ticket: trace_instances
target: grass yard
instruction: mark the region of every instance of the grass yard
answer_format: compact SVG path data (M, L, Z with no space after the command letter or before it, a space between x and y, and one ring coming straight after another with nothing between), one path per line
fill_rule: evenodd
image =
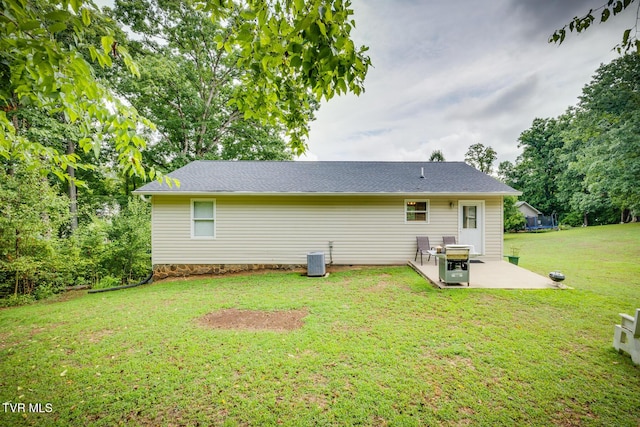
M425 425L640 426L640 368L612 349L613 328L620 312L632 313L640 304L640 223L534 234L506 235L505 248L520 246L520 265L542 274L558 269L567 275L566 284L575 290L506 291L486 290L437 290L408 267L365 268L335 272L325 279L301 277L298 273L276 273L155 283L123 291L78 296L0 311L0 401L25 404L25 411L13 412L6 402L0 415L0 425L106 425L176 426L189 425ZM222 309L306 311L303 328L287 331L230 330L210 328L197 319Z

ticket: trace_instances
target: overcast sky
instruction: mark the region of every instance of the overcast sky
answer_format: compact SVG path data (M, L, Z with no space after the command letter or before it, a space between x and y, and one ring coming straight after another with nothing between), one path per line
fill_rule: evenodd
M581 35L569 34L561 46L547 44L548 37L571 19L603 4L605 0L430 0L353 0L357 28L352 32L356 43L368 46L372 64L365 82L366 92L360 96L342 96L323 103L311 128L308 153L301 160L363 160L414 161L427 160L434 150L441 149L447 161L462 161L470 144L479 143L492 147L499 153L495 166L502 160L514 160L520 152L517 141L521 132L529 128L536 117L556 117L575 104L583 86L589 83L598 66L618 57L611 49L621 40L624 29L633 27L635 7L603 24L597 24Z

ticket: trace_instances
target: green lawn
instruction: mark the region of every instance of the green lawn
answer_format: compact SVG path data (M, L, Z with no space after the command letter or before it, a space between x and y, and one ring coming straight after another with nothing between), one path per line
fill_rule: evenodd
M0 311L0 401L25 404L26 412L12 413L6 403L0 416L0 425L143 425L431 425L638 426L640 422L640 368L612 349L613 328L620 312L631 313L640 303L640 223L534 234L506 235L505 246L521 246L520 265L542 274L558 269L565 273L570 290L508 291L484 290L436 290L408 267L365 268L332 273L328 279L307 278L293 272L157 283L122 291L89 295ZM304 328L289 332L251 331L208 329L198 324L196 318L222 308L273 310L307 308ZM29 412L29 404L41 403L43 413Z

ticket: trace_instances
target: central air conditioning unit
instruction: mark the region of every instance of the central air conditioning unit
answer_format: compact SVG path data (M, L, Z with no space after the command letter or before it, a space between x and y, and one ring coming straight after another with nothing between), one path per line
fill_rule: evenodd
M307 254L307 277L320 277L325 276L326 272L325 267L325 259L324 252L311 252Z

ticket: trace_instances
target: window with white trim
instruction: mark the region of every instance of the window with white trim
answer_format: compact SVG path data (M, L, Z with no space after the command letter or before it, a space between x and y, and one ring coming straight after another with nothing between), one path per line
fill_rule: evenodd
M201 239L211 239L215 238L215 199L191 199L191 237Z
M429 223L429 200L419 200L405 200L405 222L424 222Z

